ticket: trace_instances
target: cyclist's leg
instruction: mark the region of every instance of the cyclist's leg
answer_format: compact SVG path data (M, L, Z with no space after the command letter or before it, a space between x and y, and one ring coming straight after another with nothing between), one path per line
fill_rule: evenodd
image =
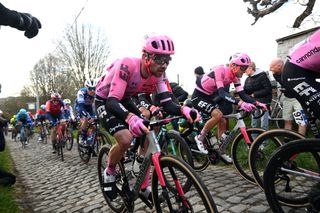
M213 127L217 125L217 124L222 118L222 112L217 108L216 107L217 105L213 102L211 97L198 92L195 90L192 96L192 102L194 107L200 112L211 115L210 119L206 122L199 135L195 137L195 142L196 140L198 148L201 152L205 153L209 153L208 152L203 145L203 141L207 133L210 132Z
M98 115L100 122L105 129L116 139L116 143L112 146L109 152L109 158L107 163L107 167L104 172L104 182L106 185L106 193L111 200L116 198L117 195L115 189L115 184L116 166L120 161L123 157L125 153L131 145L132 137L127 125L121 120L117 118L113 115L110 112L106 111L105 103L103 102L97 101L95 102Z

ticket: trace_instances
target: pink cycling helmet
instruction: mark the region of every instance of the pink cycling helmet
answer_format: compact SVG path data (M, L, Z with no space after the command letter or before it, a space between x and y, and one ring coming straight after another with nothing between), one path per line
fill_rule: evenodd
M158 54L173 55L174 53L174 44L172 40L167 36L163 35L159 35L152 33L153 34L146 35L143 42L143 50L151 54Z
M231 64L233 63L240 66L249 66L251 64L251 60L249 56L247 54L243 53L236 53L231 56L230 55L229 63Z

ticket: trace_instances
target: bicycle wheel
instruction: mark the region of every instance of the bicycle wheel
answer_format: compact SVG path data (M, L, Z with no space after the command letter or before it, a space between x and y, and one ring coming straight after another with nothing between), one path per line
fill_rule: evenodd
M273 212L288 212L286 207L281 206L281 203L294 207L301 207L309 205L309 200L310 192L316 185L320 183L320 158L319 154L320 150L320 141L316 139L300 139L284 145L272 156L266 168L264 177L265 193L268 202Z
M159 183L157 174L154 170L152 177L152 185L151 183L153 201L155 208L157 212L218 212L216 206L212 197L207 188L198 175L194 171L191 167L181 160L172 156L162 156L160 159L160 165L167 188L163 188ZM181 184L187 180L191 180L191 188L187 191L182 191L181 186L177 185L180 181ZM172 187L167 187L170 185Z
M63 148L63 139L59 139L58 143L57 144L57 149L58 157L60 155L61 156L61 160L64 161L64 157L63 150L64 146Z
M73 139L72 128L68 127L66 130L66 149L69 151L71 151L73 146Z
M167 154L171 154L182 159L188 164L192 167L194 166L193 163L193 159L191 151L188 145L185 140L181 137L180 133L174 130L169 130L163 139L164 139L162 146L162 151Z
M283 109L279 108L279 110L276 115L275 122L278 129L283 129L284 127L283 111Z
M78 131L77 136L77 143L78 151L80 158L84 163L88 163L91 157L91 153L89 149L89 147L86 147L80 144L80 138L81 136L80 131Z
M263 189L263 174L266 167L268 161L273 152L280 146L286 142L298 139L302 139L305 137L295 132L284 129L276 129L274 130L270 130L263 133L258 136L254 141L251 146L249 151L249 155L248 159L251 172L257 184Z
M247 144L243 134L239 133L235 138L232 144L231 151L231 155L233 160L233 164L235 168L241 176L249 182L253 184L256 184L255 180L249 168L248 158L250 146L256 137L265 131L264 129L254 128L249 128L251 129L246 129L251 144Z
M105 200L110 208L115 212L124 212L125 210L125 205L123 200L119 194L114 200L110 200L108 196L106 194L104 190L104 179L103 174L106 168L107 168L108 160L108 154L111 148L107 145L103 145L105 146L102 146L99 152L98 159L98 164L97 168L98 170L98 177L100 185L101 190ZM125 173L124 167L122 163L119 163L116 168L117 173L116 178L116 182L117 190L120 191L122 190L122 187L124 183L123 181L123 177Z
M190 134L186 134L191 131L189 129L185 129L181 135L185 140L189 146L192 154L194 167L193 165L193 167L195 171L199 172L204 170L209 166L210 162L207 154L205 154L199 151L198 149L195 141L194 138L197 134L198 130L196 129L194 129ZM207 138L204 139L207 140Z

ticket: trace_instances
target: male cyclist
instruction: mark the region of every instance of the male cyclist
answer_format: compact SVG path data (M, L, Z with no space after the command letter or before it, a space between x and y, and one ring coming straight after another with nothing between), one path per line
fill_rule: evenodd
M23 124L27 129L30 134L31 128L31 127L33 123L26 110L22 108L22 110L21 108L17 114L16 119L17 123L16 124L16 129L18 133L20 133L20 129ZM25 143L27 144L27 140Z
M80 89L77 94L77 97L75 103L75 109L77 117L77 118L80 122L81 135L81 139L80 143L85 146L87 146L87 132L89 124L93 122L96 116L93 106L94 101L95 91L97 83L97 79L87 79L85 82L85 87Z
M46 102L46 117L52 125L51 138L53 149L53 154L56 153L56 148L57 140L56 135L57 137L57 123L59 122L63 122L62 124L63 125L65 125L65 121L64 123L63 121L64 117L63 116L63 112L64 104L62 100L61 99L61 95L58 93L56 92L51 94L51 99Z
M250 111L255 108L255 104L261 106L265 109L266 108L265 104L259 103L245 93L241 85L240 80L243 74L251 63L251 60L247 54L241 53L236 53L229 58L229 65L221 65L213 67L210 72L206 73L200 77L197 78L196 83L196 87L192 95L193 106L198 110L210 116L210 119L205 124L199 135L194 138L200 152L207 154L208 150L204 147L203 142L206 135L222 118L223 114L227 114L231 113L228 106L233 103L246 111ZM234 97L224 90L224 87L229 85L233 83L241 99L241 100ZM226 154L222 154L221 157L228 162L232 162L231 158ZM218 139L224 131L218 130Z
M287 60L284 66L282 76L283 86L292 94L293 94L303 107L305 109L315 117L320 119L320 83L315 80L320 78L320 30L318 30L306 39L296 45L291 49Z
M46 117L46 113L45 109L46 107L43 103L37 111L36 114L35 118L36 116L36 121L38 126L40 126L40 128L43 128L43 125L45 125ZM38 140L40 141L42 140L40 134ZM42 129L39 130L42 132Z
M139 92L154 90L160 93L160 101L161 105L168 114L175 115L185 115L190 122L194 122L190 114L197 113L188 107L182 107L171 100L165 80L165 72L174 52L174 46L172 40L168 37L164 35L151 34L145 37L142 49L142 58L127 57L116 60L112 65L107 68L108 73L100 78L96 91L96 97L95 104L98 116L102 124L109 133L114 136L117 142L111 149L109 153L108 165L104 173L104 180L106 184L106 192L108 197L112 200L116 198L115 184L116 166L123 156L126 151L130 146L133 137L138 137L145 134L149 131L139 110L131 99L131 96ZM148 183L148 178L147 177L141 188L146 190Z

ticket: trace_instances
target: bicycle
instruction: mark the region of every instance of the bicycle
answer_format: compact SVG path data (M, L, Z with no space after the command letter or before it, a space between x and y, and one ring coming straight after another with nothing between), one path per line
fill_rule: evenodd
M234 127L222 142L220 143L216 140L215 136L210 132L207 136L204 141L205 147L207 145L208 155L201 153L197 148L196 144L194 140L191 141L189 135L193 128L187 129L181 134L189 143L194 159L195 171L201 171L207 168L210 163L215 164L219 163L220 159L226 164L230 164L224 160L220 156L221 154L226 153L227 148L230 143L232 144L230 151L232 159L232 163L239 174L251 183L254 183L254 179L247 171L248 166L247 157L248 152L251 144L256 136L266 131L260 128L247 128L245 124L244 119L252 114L256 118L260 118L264 113L261 109L256 109L251 112L246 112L242 110L237 110L237 112L229 115L224 115L225 118L232 118L237 120L236 124ZM199 134L201 128L198 128L196 134ZM192 140L194 137L191 137Z
M28 136L29 135L29 131L26 124L22 124L20 127L20 141L22 145L22 148L25 149L26 145L29 143L30 139Z
M297 208L306 207L308 212L316 212L320 211L320 139L298 139L282 146L272 155L268 163L263 176L263 182L266 198L273 212L287 212L287 207L283 207L283 204Z
M182 159L192 167L194 167L193 159L191 151L187 143L178 131L171 129L167 130L167 124L171 123L173 121L178 120L184 116L176 116L174 117L169 117L165 119L162 119L161 126L160 124L160 129L157 135L157 140L158 140L163 152L167 154L171 154L175 156L179 157Z
M112 142L108 135L103 132L100 130L100 126L98 122L98 119L95 119L93 123L89 124L88 130L87 133L87 142L88 146L83 146L85 145L80 144L80 139L81 135L79 130L77 136L77 142L79 155L81 160L85 163L88 163L92 155L93 156L97 156L101 147L106 144L108 144L112 145Z
M156 120L149 123L150 133L146 136L149 142L145 157L142 163L137 177L134 176L131 165L133 163L127 158L123 158L117 165L116 185L117 187L116 192L119 196L113 200L109 199L104 190L105 185L103 175L106 168L110 147L106 145L101 148L98 158L98 174L101 190L108 205L115 212L134 212L134 203L139 197L150 209L154 207L157 212L192 212L196 211L217 212L217 208L212 197L204 184L199 177L190 166L180 159L170 155L163 155L153 127L161 125L164 120ZM146 173L151 165L153 165L153 170L151 182L152 204L140 194L140 189L145 177ZM191 185L187 191L183 190L182 185L187 180L191 181ZM194 200L195 196L198 199ZM139 145L143 147L144 144Z
M280 93L277 97L277 99L272 99L271 104L271 110L269 114L269 120L274 121L278 129L283 128L284 128L284 120L282 116L283 114L283 106L281 100L281 99L283 95L282 89L280 87Z
M57 127L58 125L57 132L57 139L56 148L58 156L60 156L62 161L64 161L64 157L63 150L66 146L67 141L71 139L68 136L67 138L66 129L66 122L63 118L61 121L57 122Z
M266 167L268 161L271 155L276 149L284 144L294 140L301 139L305 139L305 136L299 134L291 130L281 129L276 129L272 130L269 130L263 133L256 138L250 147L248 159L249 163L250 170L253 176L255 181L262 190L264 189L263 182L263 174ZM319 137L320 135L319 130L316 124L316 118L310 116L308 120L308 124L309 124L315 137ZM294 112L295 120L297 116L301 116L302 115Z
M73 135L73 129L71 125L72 125L70 120L67 120L66 125L66 136L67 140L66 141L66 149L69 151L71 151L73 146L73 140L74 142Z
M47 124L43 121L41 121L38 126L39 126L40 130L40 138L42 143L47 144L48 137L49 133L48 131Z

